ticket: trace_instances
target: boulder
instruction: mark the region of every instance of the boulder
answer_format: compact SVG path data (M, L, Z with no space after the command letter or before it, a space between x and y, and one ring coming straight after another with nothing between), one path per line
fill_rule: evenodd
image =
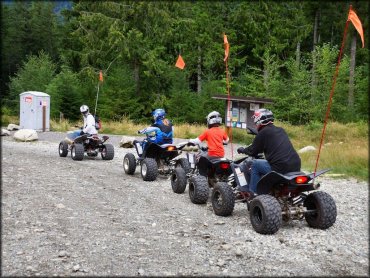
M7 130L2 128L1 131L1 136L9 136L10 134L11 133Z
M123 148L132 148L134 147L133 142L129 137L126 137L124 135L119 143L119 146Z
M14 133L13 138L16 140L25 142L30 141L38 140L38 136L36 131L31 129L21 129Z
M307 146L303 148L302 147L299 151L298 149L298 153L303 153L311 151L315 151L317 149L313 146Z
M17 125L13 124L9 124L7 128L8 131L18 130L21 128Z

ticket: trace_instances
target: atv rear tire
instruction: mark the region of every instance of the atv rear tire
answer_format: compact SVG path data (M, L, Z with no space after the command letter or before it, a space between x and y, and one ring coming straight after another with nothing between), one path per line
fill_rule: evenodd
M83 160L84 154L84 148L83 144L73 144L71 150L71 156L73 160L75 160L79 161Z
M158 175L158 168L156 160L152 158L145 158L141 163L141 175L144 181L155 181Z
M209 195L209 188L208 183L206 178L202 176L195 176L189 179L189 196L192 203L197 204L204 204L207 202Z
M131 153L127 153L124 158L123 162L123 166L125 173L129 175L133 175L135 173L136 167L136 161L135 156Z
M174 193L182 194L185 191L187 182L186 174L184 169L179 167L177 168L175 168L174 172L171 176L171 186Z
M253 227L255 231L261 234L272 234L276 233L279 229L282 223L282 214L281 207L278 201L275 197L268 195L259 195L252 200L250 206L250 220Z
M62 157L66 157L68 154L68 143L64 141L61 141L59 145L59 156Z
M191 171L191 167L189 162L187 158L180 158L177 162L176 167L180 167L184 169L185 173L186 174L187 174Z
M112 160L114 157L114 146L111 144L106 144L104 145L103 146L101 152L101 156L103 160Z
M214 211L216 215L221 216L228 216L232 214L234 208L235 202L235 198L234 193L231 187L227 183L223 182L220 182L216 184L216 185L213 189L211 197L212 205Z
M335 223L337 215L337 211L335 202L333 198L327 193L322 191L317 191L308 195L304 202L304 207L306 207L309 212L305 213L305 218L309 226L318 229L326 229L330 227Z

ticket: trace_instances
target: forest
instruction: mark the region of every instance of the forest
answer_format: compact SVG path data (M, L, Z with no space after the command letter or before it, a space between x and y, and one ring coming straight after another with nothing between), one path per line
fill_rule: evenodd
M69 4L62 9L57 9L58 1L10 1L1 3L2 48L1 55L1 114L19 115L19 94L26 91L42 91L51 95L51 117L58 120L61 116L72 121L80 118L79 106L86 103L93 111L99 90L97 112L101 119L112 121L127 119L137 122L147 121L153 108L164 108L171 119L176 123L204 123L206 114L213 110L224 111L224 101L212 99L213 95L227 94L223 38L226 33L230 47L228 62L231 95L268 98L275 102L269 108L273 110L277 119L296 125L323 121L327 107L334 74L346 24L350 5L361 20L365 36L364 49L359 35L353 25L349 23L330 113L331 120L343 123L368 121L369 69L368 31L369 1L260 1L63 1ZM180 53L186 64L183 70L174 66ZM100 70L104 81L98 81Z

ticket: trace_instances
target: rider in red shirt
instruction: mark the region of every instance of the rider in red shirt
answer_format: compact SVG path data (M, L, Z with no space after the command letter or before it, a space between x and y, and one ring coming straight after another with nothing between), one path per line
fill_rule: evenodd
M208 155L206 155L210 158L219 158L224 157L225 153L223 145L228 143L229 139L225 131L219 127L222 122L222 118L219 112L215 111L208 114L207 119L208 129L204 131L201 135L194 139L191 139L188 141L195 144L199 144L206 139L208 147Z

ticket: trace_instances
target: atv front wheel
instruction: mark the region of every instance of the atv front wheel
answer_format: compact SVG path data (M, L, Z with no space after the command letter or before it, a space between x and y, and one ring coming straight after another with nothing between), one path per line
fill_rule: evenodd
M68 153L68 143L64 141L61 141L59 145L59 156L62 157L66 157Z
M177 162L176 167L180 167L184 169L185 173L186 174L187 174L191 171L191 167L189 162L188 159L184 158L180 158Z
M156 160L152 158L146 158L142 161L141 166L141 175L144 181L155 181L158 175L158 168Z
M223 182L220 182L216 184L216 185L213 189L211 197L212 205L214 211L216 215L221 216L228 216L232 214L234 208L235 202L235 198L234 193L231 187L227 183Z
M101 156L103 160L112 160L114 157L114 148L112 144L106 144L104 145L103 146L101 152Z
M127 153L124 158L123 162L123 166L125 173L129 175L133 175L135 173L136 167L136 161L135 156L131 153Z
M333 198L327 193L322 191L317 191L308 195L304 202L304 207L306 207L307 211L305 214L305 218L309 226L314 228L321 229L326 229L330 227L335 223L337 215L337 211L335 202Z
M204 204L207 202L209 195L209 189L208 185L207 180L205 177L201 176L195 176L189 179L189 196L192 203L197 204Z
M83 160L84 154L84 148L83 144L73 144L71 150L71 156L73 160L75 160L79 161Z
M259 195L252 200L250 206L250 220L253 227L255 231L261 234L272 234L276 233L279 229L282 223L282 214L281 207L279 203L275 197L268 195Z
M179 168L175 168L174 172L171 177L171 184L173 192L180 194L185 192L186 186L187 183L185 170L183 168L177 167Z

